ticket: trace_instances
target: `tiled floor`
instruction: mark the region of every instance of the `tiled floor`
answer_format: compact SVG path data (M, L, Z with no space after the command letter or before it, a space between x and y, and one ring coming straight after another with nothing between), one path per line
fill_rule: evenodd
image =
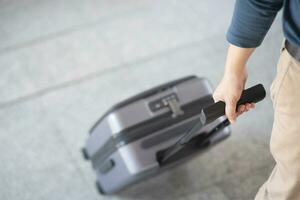
M93 0L89 1L69 0L19 1L0 1L0 142L0 199L22 199L26 200L57 199L150 199L249 200L253 198L258 188L267 177L274 164L268 150L268 142L272 126L272 107L269 97L263 102L257 105L257 109L240 118L237 124L233 125L233 133L230 139L198 158L158 177L153 178L130 188L118 195L107 197L100 196L95 189L94 184L95 177L89 164L82 159L80 149L83 145L90 127L111 105L123 99L155 85L180 77L191 74L208 77L215 86L222 74L226 51L225 33L231 18L234 1L224 1L218 2L206 0L199 1L193 0L180 1L176 0L154 1L146 0ZM261 46L249 62L249 86L261 81L268 89L274 76L282 37L280 26L280 18L278 18Z

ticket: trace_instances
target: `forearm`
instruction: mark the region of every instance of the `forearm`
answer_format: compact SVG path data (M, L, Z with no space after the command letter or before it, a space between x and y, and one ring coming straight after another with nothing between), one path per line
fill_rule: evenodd
M230 44L228 48L227 56L226 60L225 69L225 74L231 75L229 74L235 73L239 74L241 72L245 70L246 69L244 69L249 58L253 52L254 52L255 48L243 48Z
M247 79L247 75L246 64L249 58L255 49L256 48L243 48L230 44L228 50L226 62L225 67L225 72L223 77L221 81L215 91L213 95L215 101L224 101L226 105L225 111L227 116L231 123L235 121L237 115L236 110L236 104L240 97L245 85ZM252 108L254 108L254 104L246 104L238 108L238 113L241 113Z
M244 88L247 78L246 63L253 52L261 43L272 23L277 13L283 5L283 0L236 0L235 9L230 27L227 33L227 39L230 44L228 50L224 75L221 81L215 90L213 96L215 101L224 101L226 105L225 110L226 115L232 124L236 119L237 115L254 107L254 104L247 104L239 106L238 111L236 106Z

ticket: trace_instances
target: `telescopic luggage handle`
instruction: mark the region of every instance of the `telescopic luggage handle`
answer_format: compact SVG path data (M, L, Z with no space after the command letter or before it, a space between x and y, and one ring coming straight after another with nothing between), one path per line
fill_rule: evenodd
M225 115L225 102L219 101L202 109L200 116L200 120L185 134L174 144L167 148L157 152L157 160L161 165L165 163L168 159L172 157L184 147L198 132L203 126L211 122L224 115ZM237 107L243 104L248 103L256 103L264 99L266 95L266 92L262 84L258 84L243 91L241 97L237 103ZM224 128L230 124L227 118L211 130L204 138L203 143L213 137L217 133Z
M254 86L247 89L242 92L241 97L237 103L237 107L243 104L250 103L256 103L264 99L266 95L266 92L262 84L258 84ZM207 107L203 108L203 109L201 113L201 120L203 124L206 124L211 122L224 115L225 115L225 104L223 101L219 101Z
M212 122L218 118L225 115L225 104L222 100L212 104L208 106L203 108L200 115L200 121L197 122L192 129L185 134L182 138L180 138L178 142L182 144L186 143L191 139L194 137L194 136L203 126ZM264 99L266 95L266 92L262 84L258 84L256 85L251 87L247 89L242 91L241 97L237 103L237 107L236 108L241 105L247 103L256 103Z

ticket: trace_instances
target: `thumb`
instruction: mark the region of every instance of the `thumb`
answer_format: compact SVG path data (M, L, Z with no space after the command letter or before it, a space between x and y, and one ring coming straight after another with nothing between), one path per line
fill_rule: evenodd
M233 123L236 121L237 114L236 113L236 108L237 100L233 99L230 99L225 102L226 103L225 110L226 115L230 122Z

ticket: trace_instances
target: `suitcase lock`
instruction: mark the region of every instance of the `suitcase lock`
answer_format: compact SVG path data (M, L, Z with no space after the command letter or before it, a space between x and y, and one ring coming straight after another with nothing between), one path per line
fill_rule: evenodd
M181 109L179 101L175 98L166 98L168 99L164 99L163 102L164 105L169 107L171 109L172 113L172 117L174 118L180 115L184 114L183 110Z

